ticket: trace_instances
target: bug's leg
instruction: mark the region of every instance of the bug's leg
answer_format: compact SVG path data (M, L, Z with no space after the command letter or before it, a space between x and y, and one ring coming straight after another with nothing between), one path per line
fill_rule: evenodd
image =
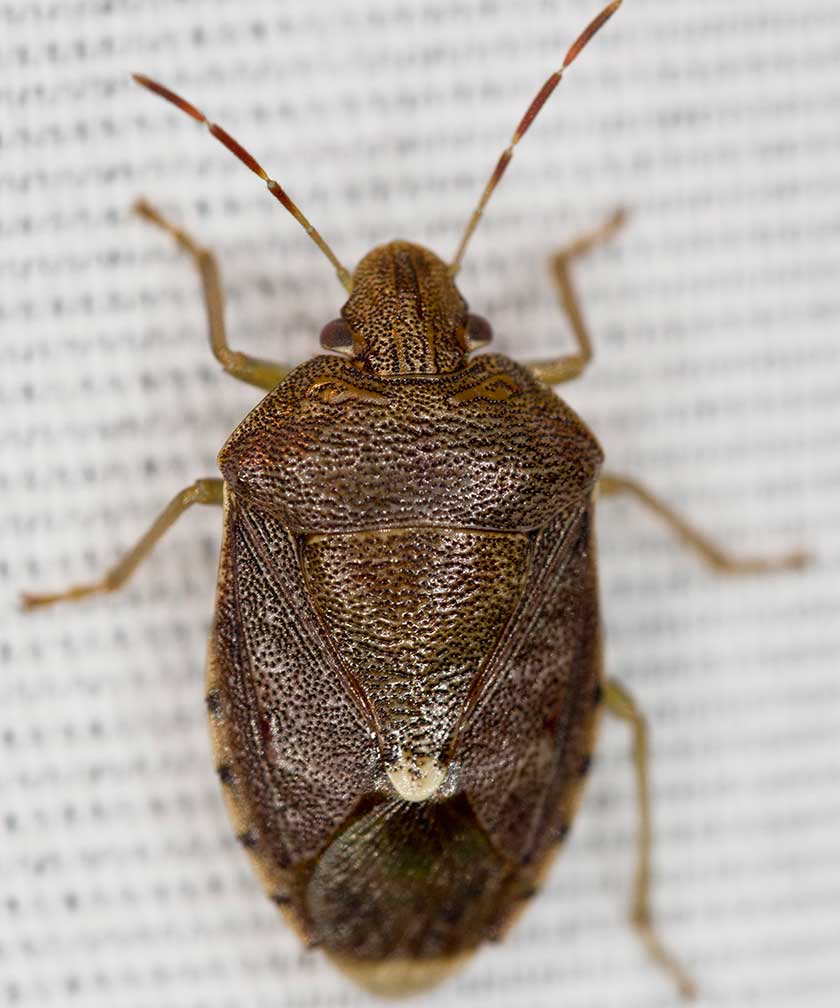
M56 593L23 593L20 598L23 608L30 609L62 601L75 601L89 595L114 591L122 586L165 533L185 510L196 504L220 506L223 502L223 480L216 478L198 479L175 496L133 548L126 553L119 562L97 581L72 587Z
M803 567L812 562L812 557L806 551L798 550L775 558L762 558L736 557L710 540L638 482L630 478L611 474L605 474L600 477L599 490L605 497L628 492L665 522L686 546L692 549L710 566L721 573L737 575L761 573Z
M212 253L194 242L184 231L172 224L145 200L141 199L134 204L135 211L173 236L179 245L192 256L199 270L202 282L208 322L209 340L213 354L227 373L240 380L264 389L274 389L290 370L281 364L260 359L230 349L227 343L224 323L223 298L218 266Z
M606 685L604 696L607 708L613 715L628 723L633 731L633 758L638 791L639 825L637 862L630 908L630 923L638 933L651 956L672 977L683 996L691 999L696 993L696 985L681 965L664 946L653 925L650 903L652 843L652 826L649 781L649 761L647 729L645 719L628 692L617 681L609 680Z
M571 266L574 260L590 251L594 247L609 239L627 220L626 210L618 209L599 227L583 235L560 250L551 259L551 271L559 292L561 305L569 320L579 348L576 353L553 359L528 363L527 366L538 379L549 385L559 384L579 376L592 359L592 346L578 297L571 276Z

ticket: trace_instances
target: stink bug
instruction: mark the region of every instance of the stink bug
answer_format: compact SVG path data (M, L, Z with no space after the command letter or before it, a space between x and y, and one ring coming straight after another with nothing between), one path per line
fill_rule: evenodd
M619 213L556 255L551 266L578 345L577 353L524 366L493 353L468 359L491 339L489 323L470 313L454 282L468 242L518 143L577 55L621 4L614 0L585 29L528 108L488 181L451 264L415 244L397 241L372 250L351 274L282 188L237 141L189 102L144 76L135 79L197 120L261 178L332 263L350 298L320 335L325 354L293 369L231 351L226 342L219 275L214 257L142 200L136 209L192 255L203 279L212 351L228 373L269 392L233 433L218 458L223 478L200 479L176 496L137 545L100 581L53 594L24 596L27 607L118 589L181 513L194 504L224 506L224 532L206 698L220 779L236 830L269 894L307 943L316 944L355 980L380 994L407 993L433 985L465 960L483 941L500 937L540 882L571 823L588 767L600 711L605 707L633 728L641 826L631 918L653 956L688 994L693 982L656 937L649 909L651 839L645 721L625 689L602 676L593 522L595 496L627 492L648 506L709 564L730 574L801 565L800 553L774 561L733 560L632 479L601 473L602 451L589 429L548 387L577 377L593 354L570 276L571 262L613 234L625 218Z

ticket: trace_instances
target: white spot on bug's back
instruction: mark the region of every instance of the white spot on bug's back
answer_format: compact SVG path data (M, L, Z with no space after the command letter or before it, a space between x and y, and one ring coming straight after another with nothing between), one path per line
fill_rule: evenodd
M433 756L417 757L403 750L397 762L386 771L388 779L398 795L406 801L417 802L428 800L440 789L447 775L447 769Z

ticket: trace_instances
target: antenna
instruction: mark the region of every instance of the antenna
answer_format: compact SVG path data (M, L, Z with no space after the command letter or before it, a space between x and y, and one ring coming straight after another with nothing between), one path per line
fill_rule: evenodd
M622 0L613 0L583 31L568 51L560 68L549 77L530 104L515 131L508 147L503 151L475 209L469 221L453 261L449 268L452 275L456 275L460 269L466 247L479 222L489 200L513 156L514 149L529 128L539 112L561 80L565 71L591 39L604 25L621 6Z
M276 180L270 178L253 156L221 127L211 121L196 107L169 89L144 75L134 73L131 77L139 84L162 97L196 120L205 124L211 134L240 159L245 165L265 182L268 189L302 226L309 236L330 261L334 267L339 279L349 293L352 289L352 276L339 261L329 246Z

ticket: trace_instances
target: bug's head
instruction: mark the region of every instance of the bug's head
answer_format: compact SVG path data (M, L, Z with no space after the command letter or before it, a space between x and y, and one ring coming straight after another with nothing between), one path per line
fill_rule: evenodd
M341 317L324 327L321 336L322 347L351 356L358 366L380 377L403 375L429 375L450 373L463 366L468 353L490 342L490 326L477 316L468 314L466 302L458 290L449 266L428 249L407 242L395 241L375 248L362 259L353 275L352 293L342 309Z

